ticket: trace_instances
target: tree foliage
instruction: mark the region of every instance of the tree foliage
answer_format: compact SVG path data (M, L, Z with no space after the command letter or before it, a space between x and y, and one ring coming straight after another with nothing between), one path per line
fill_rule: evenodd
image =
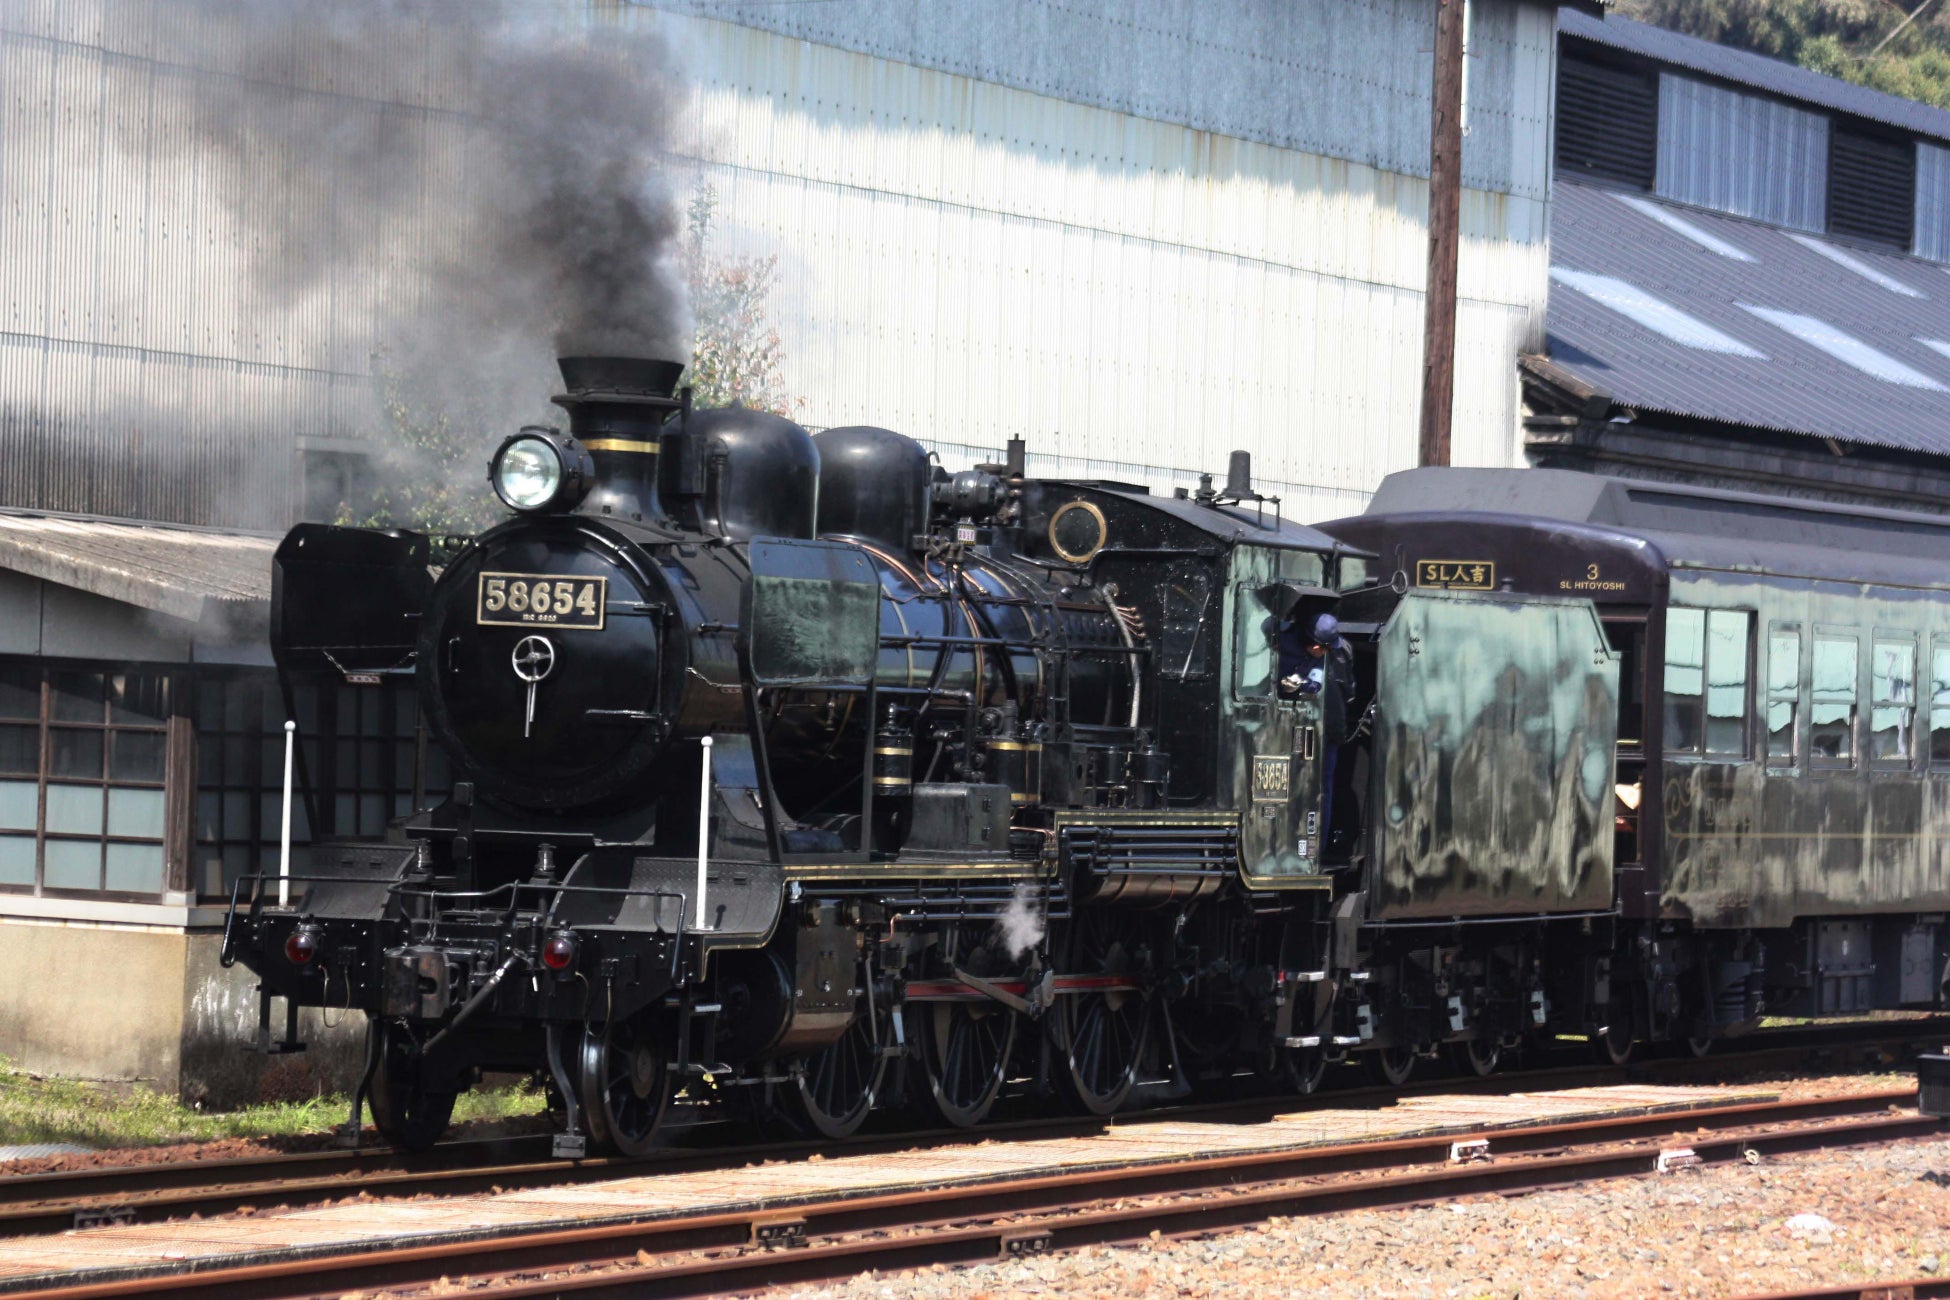
M696 404L710 406L739 404L791 417L805 402L791 394L784 380L784 352L779 333L769 322L765 308L777 273L777 256L745 257L723 254L712 247L711 231L718 200L715 189L707 184L699 189L688 208L685 234L678 255L689 288L696 325L692 364L687 376Z
M499 515L499 505L487 481L486 464L498 433L512 432L493 411L416 400L407 384L387 368L383 354L375 359L375 380L385 427L366 479L356 487L356 501L340 501L334 523L367 527L404 528L436 535L468 535L490 526Z
M1898 33L1898 29L1917 7L1916 0L1716 0L1619 0L1615 11L1624 16L1798 64L1818 72L1933 105L1950 108L1950 0L1931 0L1917 17Z

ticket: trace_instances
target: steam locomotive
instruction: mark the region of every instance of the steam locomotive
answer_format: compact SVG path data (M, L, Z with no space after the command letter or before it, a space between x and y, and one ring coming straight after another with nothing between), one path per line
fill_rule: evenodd
M300 525L277 550L272 642L283 673L415 674L424 718L459 773L450 798L377 841L318 843L295 874L245 877L233 898L223 952L259 975L266 1043L275 998L294 1040L299 1006L356 1007L370 1018L364 1093L381 1133L405 1148L431 1144L482 1070L538 1072L559 1111L558 1155L647 1150L677 1095L845 1136L879 1107L911 1103L950 1125L979 1124L1004 1096L1053 1097L1096 1115L1252 1068L1309 1093L1332 1063L1364 1060L1394 1083L1440 1051L1484 1074L1526 1041L1583 1034L1621 1056L1638 1037L1715 1036L1751 1025L1765 997L1756 942L1737 917L1726 941L1695 936L1644 870L1613 870L1626 827L1616 769L1620 721L1641 709L1645 645L1620 639L1586 592L1497 579L1522 565L1429 553L1413 516L1367 517L1322 531L1285 519L1236 453L1226 485L1160 496L1128 483L1031 478L1017 439L1003 462L947 473L911 438L865 426L819 433L753 409L693 409L674 363L590 357L563 359L567 429L526 427L500 445L489 478L512 514L431 573L429 539L410 533ZM1354 728L1330 763L1319 697L1290 690L1290 634L1333 611L1352 650Z

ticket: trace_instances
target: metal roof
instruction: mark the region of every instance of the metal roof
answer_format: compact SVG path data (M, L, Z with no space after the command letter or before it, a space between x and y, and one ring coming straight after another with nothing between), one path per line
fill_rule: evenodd
M1090 480L1056 480L1064 486L1110 492L1134 498L1194 528L1229 544L1247 544L1330 553L1338 549L1341 553L1365 557L1368 553L1354 550L1328 534L1284 515L1277 500L1270 497L1261 507L1249 504L1216 504L1170 495L1153 495L1145 487Z
M1832 78L1789 63L1645 24L1614 17L1599 18L1567 7L1559 10L1558 23L1560 33L1703 75L1950 142L1950 111Z
M1668 566L1943 589L1950 586L1950 522L1937 515L1768 496L1688 485L1615 479L1565 470L1436 467L1397 472L1384 479L1363 517L1434 521L1464 515L1510 527L1546 529L1651 545ZM1348 520L1323 524L1330 533Z
M271 596L271 561L277 538L265 535L47 514L0 512L0 568L194 622L226 622L239 616L260 617Z
M1950 453L1950 268L1917 258L1795 233L1634 193L1559 182L1550 224L1554 281L1547 318L1548 357L1555 366L1627 407L1934 455ZM1684 232L1687 227L1724 247L1720 252ZM1720 335L1737 347L1704 345ZM1616 291L1613 280L1637 292ZM1647 310L1646 298L1665 310Z

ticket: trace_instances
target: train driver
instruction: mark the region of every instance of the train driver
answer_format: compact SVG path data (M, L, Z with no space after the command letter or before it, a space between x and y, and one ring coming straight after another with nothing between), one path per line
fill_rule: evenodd
M1281 694L1288 697L1313 696L1320 701L1322 754L1322 808L1320 822L1320 851L1323 858L1330 842L1337 754L1348 734L1348 713L1353 693L1353 673L1350 651L1338 631L1338 620L1330 613L1318 613L1307 626L1297 609L1281 624L1279 642Z

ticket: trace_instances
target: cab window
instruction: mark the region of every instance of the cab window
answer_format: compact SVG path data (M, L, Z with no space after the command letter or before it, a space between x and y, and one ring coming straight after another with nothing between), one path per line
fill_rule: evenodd
M1242 583L1235 588L1234 610L1235 688L1240 698L1268 698L1274 694L1276 620L1259 595L1260 584Z

